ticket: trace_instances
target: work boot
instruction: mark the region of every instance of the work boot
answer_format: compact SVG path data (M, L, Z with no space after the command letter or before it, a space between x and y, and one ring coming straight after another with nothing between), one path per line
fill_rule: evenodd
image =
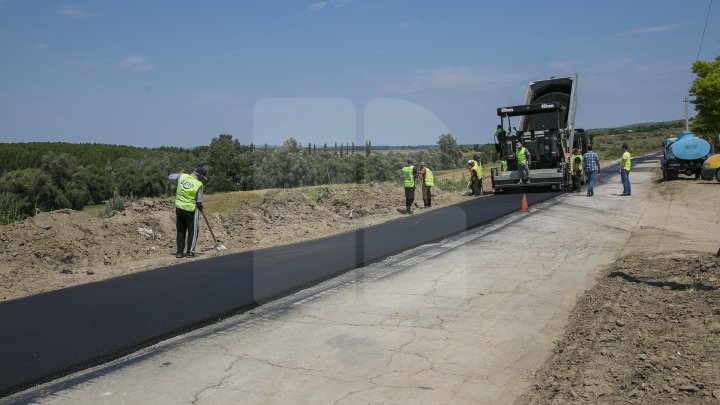
M183 258L183 252L181 251L177 251L175 257L178 258Z
M195 256L195 252L188 252L187 255L189 257L193 257Z

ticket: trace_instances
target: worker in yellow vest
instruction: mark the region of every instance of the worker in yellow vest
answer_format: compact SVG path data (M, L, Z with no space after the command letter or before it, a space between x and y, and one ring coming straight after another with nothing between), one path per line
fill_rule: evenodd
M175 204L176 208L176 227L177 231L176 240L176 258L182 258L184 255L185 246L187 246L187 257L194 257L195 253L199 222L199 211L204 210L202 205L204 184L207 180L205 167L198 167L191 174L187 174L183 169L179 172L170 174L168 177L169 182L177 183Z
M412 160L408 158L406 161L406 165L401 169L403 178L403 182L405 193L405 201L406 209L403 213L411 214L411 207L414 201L415 191L415 180L417 177L417 168L412 164Z
M574 148L571 157L570 167L571 169L571 175L573 183L573 187L574 191L579 193L581 190L583 171L583 165L582 154L580 153L578 148Z
M530 182L529 175L529 170L531 162L531 155L527 148L523 147L521 142L517 140L516 145L516 156L518 167L518 174L519 182L528 183Z
M479 160L472 159L468 161L468 168L470 172L470 180L472 192L472 196L480 196L482 189L482 177L483 175L481 163ZM479 154L474 156L479 159Z
M621 176L621 180L623 185L623 192L621 196L631 196L631 186L629 178L629 174L631 167L631 158L630 154L628 150L628 146L625 142L622 146L622 151L623 153L620 162L619 168L619 172Z
M424 208L431 208L431 189L434 185L434 180L432 171L428 168L425 162L421 162L419 165L419 176L421 180L423 200L424 204Z

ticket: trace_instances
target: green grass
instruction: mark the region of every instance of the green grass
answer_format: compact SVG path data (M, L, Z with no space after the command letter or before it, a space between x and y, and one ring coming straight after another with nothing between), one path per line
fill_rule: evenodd
M620 158L622 154L621 147L623 143L627 143L632 156L638 156L662 150L661 143L671 135L681 132L684 128L679 127L675 128L667 128L644 132L627 131L623 133L613 134L609 134L594 136L594 149L598 154L602 160L615 160Z

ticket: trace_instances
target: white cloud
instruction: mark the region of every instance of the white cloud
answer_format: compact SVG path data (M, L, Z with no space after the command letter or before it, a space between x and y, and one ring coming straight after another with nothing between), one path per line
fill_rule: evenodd
M484 90L502 87L527 80L528 74L504 70L500 71L481 70L464 67L444 67L434 69L410 72L406 78L385 86L380 91L380 95L395 95L412 93L432 89L473 90Z
M60 5L58 8L58 13L69 17L78 18L87 18L96 17L97 15L86 10L84 7L75 5Z
M352 2L352 0L324 0L312 4L309 8L310 12L319 11L328 7L333 7L338 8L343 7Z
M123 65L132 70L138 72L146 72L152 70L154 67L154 65L147 62L144 56L131 55L123 60Z
M322 9L326 7L329 4L325 1L321 1L313 4L309 7L310 11L317 11Z
M656 33L670 31L678 28L678 26L670 25L663 25L665 26L660 26L640 28L635 29L616 34L616 35L621 36L644 34Z

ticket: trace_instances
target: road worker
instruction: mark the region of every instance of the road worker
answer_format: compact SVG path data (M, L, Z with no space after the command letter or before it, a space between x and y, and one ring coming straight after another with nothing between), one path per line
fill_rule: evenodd
M622 151L623 153L621 159L620 158L619 172L621 176L621 180L623 185L623 192L621 196L631 196L631 186L629 178L629 174L631 167L631 158L630 154L628 150L628 146L625 142L622 146Z
M191 174L187 174L184 170L168 175L169 182L177 183L175 204L176 208L176 258L182 258L184 255L185 246L187 246L187 257L194 257L197 239L199 220L199 211L204 210L202 205L204 184L207 180L205 167L198 167Z
M472 159L468 161L468 167L470 174L470 178L472 193L473 196L480 196L482 189L482 177L483 175L481 163L479 160L480 155L474 155L478 160Z
M431 189L434 185L434 180L432 171L428 168L425 162L421 162L419 165L419 177L421 181L424 206L424 208L431 208Z
M516 156L518 167L518 176L519 182L528 183L530 182L529 175L529 170L531 163L531 155L527 148L523 147L521 142L517 140L516 145Z
M402 167L403 182L405 193L405 203L406 207L405 214L412 214L411 208L414 201L415 191L415 180L417 177L417 168L412 164L412 160L408 158L406 161L406 166Z
M570 163L572 182L573 180L573 190L579 193L581 190L582 181L583 173L583 164L582 155L577 148L574 148L571 157L571 165Z

